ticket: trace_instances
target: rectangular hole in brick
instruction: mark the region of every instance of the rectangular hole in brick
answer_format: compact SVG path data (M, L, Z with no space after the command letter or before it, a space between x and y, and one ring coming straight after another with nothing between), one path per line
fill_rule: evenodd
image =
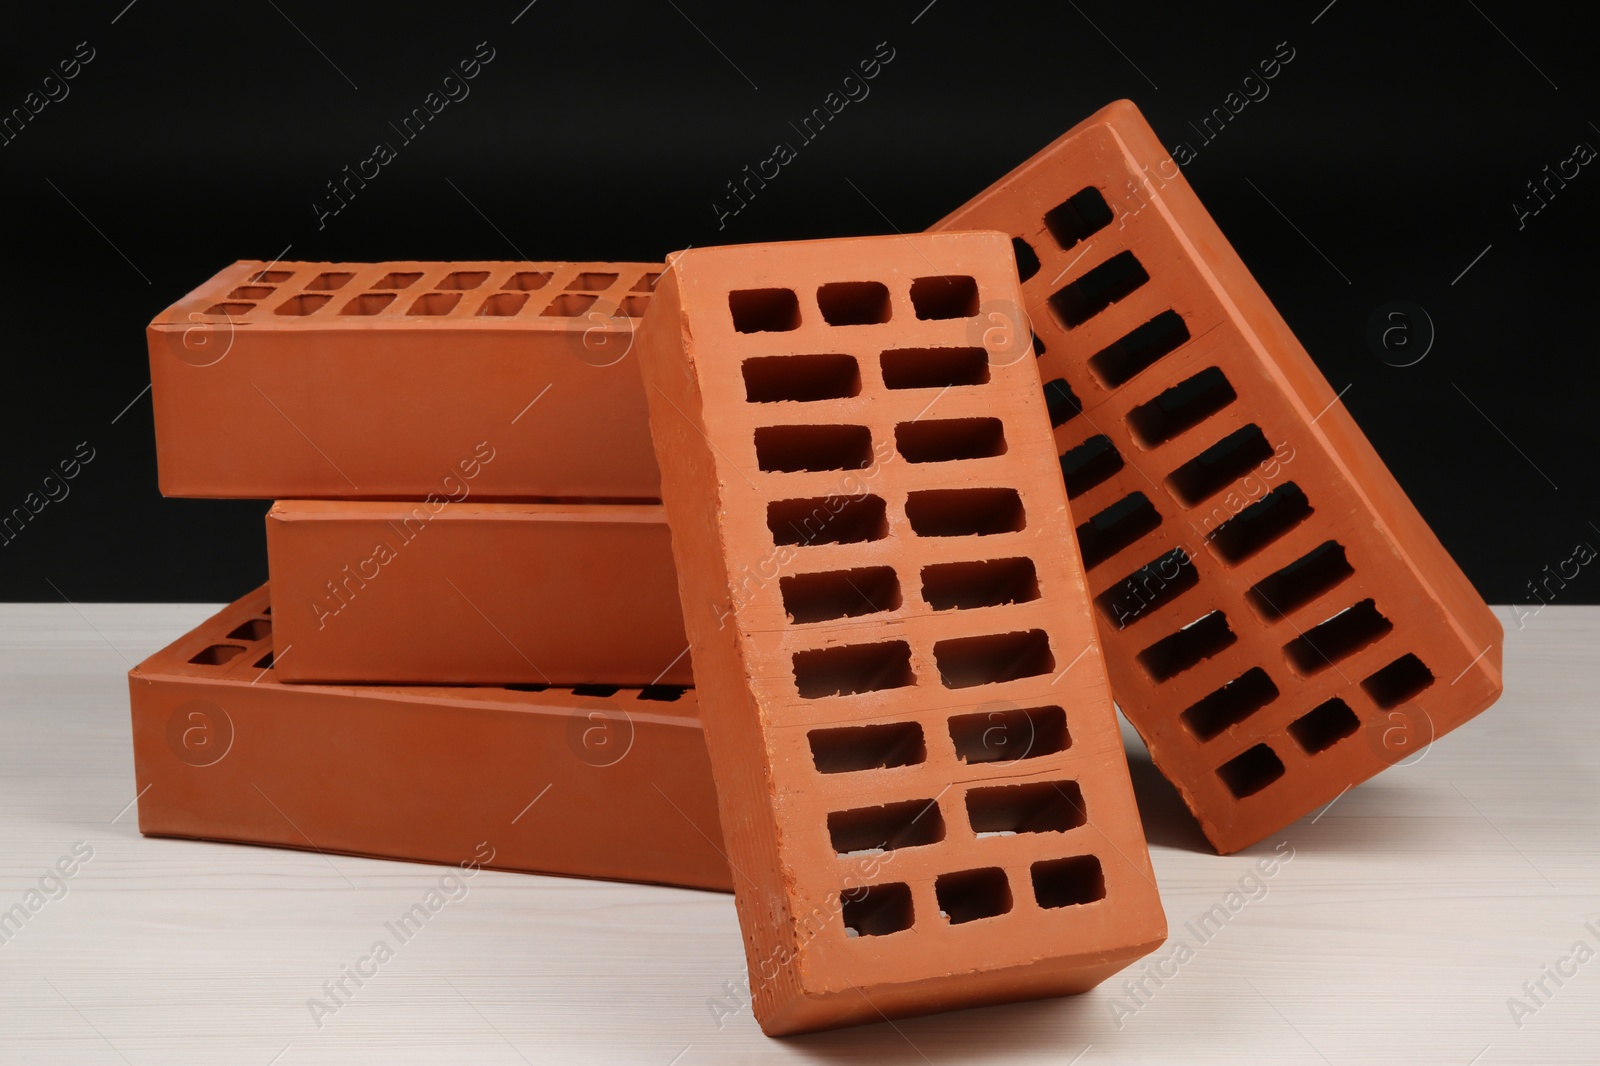
M189 660L191 664L207 666L216 666L223 665L231 661L243 653L245 649L237 645L215 644L200 651Z
M510 691L531 692L543 692L548 690L552 687L547 683L512 683L500 686Z
M688 690L685 686L659 685L646 685L640 689L637 696L638 700L661 702L675 702L683 698Z
M580 272L564 287L568 290L584 290L597 292L607 289L617 281L619 275L611 272Z
M330 291L340 289L354 277L354 273L346 272L325 272L315 276L305 285L305 289L317 291Z
M945 836L945 825L939 806L933 798L892 803L880 806L830 813L827 820L832 846L840 856L889 851L906 847L924 846L942 841Z
M206 310L205 314L214 316L235 317L240 316L252 310L255 306L249 303L231 302L214 305Z
M275 292L277 288L270 286L241 286L229 293L228 298L232 300L240 300L257 301L265 299Z
M1344 610L1313 627L1285 645L1284 651L1292 667L1303 676L1317 673L1380 639L1392 629L1392 623L1376 609L1374 601L1368 598Z
M436 287L445 290L471 290L482 286L489 276L487 271L457 271L449 274L439 281Z
M1036 900L1041 908L1050 909L1092 903L1105 898L1106 892L1103 868L1098 857L1090 855L1034 863L1031 868L1031 877Z
M808 737L816 769L823 774L843 773L892 768L920 764L926 760L926 748L921 726L914 722L810 730Z
M1434 682L1434 675L1415 654L1407 653L1371 675L1361 682L1362 687L1377 706L1386 710L1400 706L1426 689Z
M998 683L1047 674L1055 669L1055 661L1046 631L1035 629L1003 634L948 639L934 643L933 654L945 688L956 689Z
M597 297L593 295L580 293L564 293L553 300L541 313L541 317L576 317L582 314L595 304Z
M620 690L621 686L604 684L579 684L571 687L570 691L576 696L597 697L610 697L616 695Z
M861 469L871 465L873 457L871 432L867 427L851 425L785 425L755 428L754 440L759 469L772 472L824 471Z
M1016 761L1056 754L1071 747L1064 709L1057 706L1024 709L997 706L990 710L953 717L949 720L949 729L957 756L967 764Z
M819 286L816 293L819 308L825 321L832 326L885 323L891 319L891 305L889 291L881 282L866 281L862 282L836 282Z
M985 384L991 379L987 351L981 347L892 349L882 352L880 360L885 386L890 389L942 388Z
M793 657L793 673L800 696L807 699L846 695L906 687L916 683L911 666L909 645L902 640L874 644L842 646L796 652Z
M1082 405L1064 378L1056 378L1044 384L1044 390L1047 412L1052 428L1065 424L1082 411Z
M519 291L532 291L544 288L551 280L552 272L546 271L520 271L513 274L501 285L501 289Z
M1047 350L1044 344L1037 334L1031 334L1031 345L1036 358L1045 354Z
M374 289L385 289L398 290L407 288L416 283L422 276L420 272L390 272L370 286Z
M654 293L660 276L660 272L648 272L640 277L630 289L631 292L640 293Z
M1207 536L1214 552L1226 563L1234 565L1249 558L1299 525L1313 510L1302 490L1291 481L1228 518L1226 510L1220 507L1205 520L1208 525L1218 513L1225 519Z
M1260 463L1272 457L1273 449L1258 426L1251 424L1236 430L1172 472L1164 480L1186 507L1191 507L1233 483Z
M1131 251L1123 251L1090 270L1076 280L1064 286L1049 297L1049 305L1066 328L1080 326L1136 290L1149 280L1148 274Z
M293 316L305 316L313 313L328 303L331 299L330 295L306 293L293 297L278 307L275 312L280 315Z
M461 298L461 292L435 292L425 294L414 301L406 313L410 316L445 316L455 309Z
M1060 455L1060 466L1068 498L1075 498L1105 481L1124 468L1124 461L1109 437L1102 434L1090 438Z
M1137 653L1137 660L1155 682L1163 682L1191 668L1236 643L1237 639L1222 611L1213 611Z
M1037 599L1040 594L1034 562L1028 558L1009 558L984 561L959 562L930 565L922 569L922 597L935 610L968 609L1026 602Z
M1217 773L1232 795L1238 799L1244 799L1261 791L1284 775L1285 767L1278 755L1266 744L1258 744L1218 768Z
M1069 831L1086 823L1086 811L1081 790L1076 781L1040 782L972 789L965 795L970 825L977 836Z
M342 315L369 316L381 313L393 303L397 295L393 293L366 293L357 296L346 303L339 313Z
M1095 598L1096 605L1105 619L1121 629L1171 602L1198 583L1198 574L1193 562L1181 547L1170 551L1142 567Z
M736 290L729 293L729 305L735 330L742 333L791 331L798 328L801 320L798 300L793 290L781 288Z
M1288 727L1288 732L1302 750L1308 754L1314 755L1326 750L1342 739L1354 734L1359 727L1359 718L1342 699L1334 698L1325 702L1293 722Z
M768 504L768 524L776 545L805 545L829 543L853 543L883 539L888 533L886 505L880 497L868 495L859 497L842 497L836 496L775 501Z
M935 880L935 895L941 915L952 925L1003 915L1011 910L1013 901L1008 880L1004 871L998 868L985 868L941 875Z
M1277 697L1280 691L1263 669L1254 667L1181 712L1180 719L1189 732L1202 742L1208 741L1248 718Z
M477 312L479 316L507 317L516 315L525 305L529 297L526 292L500 292L492 295L487 298Z
M1090 569L1103 563L1160 526L1161 517L1144 493L1136 491L1108 507L1077 527L1076 532L1084 567Z
M271 635L271 624L269 619L263 618L255 618L242 623L227 634L227 639L233 640L250 641L261 640Z
M998 418L966 418L962 419L922 419L897 425L895 431L896 444L900 455L911 463L948 462L992 457L1005 454L1007 449L1002 423Z
M902 883L888 883L866 887L855 887L841 893L841 917L847 938L886 935L909 929L914 921L912 897L908 886Z
M1083 189L1047 212L1044 218L1045 226L1062 250L1068 249L1108 225L1114 217L1110 207L1098 189L1092 186Z
M269 270L258 272L247 279L251 283L277 285L289 280L294 274L290 271L273 271Z
M859 365L853 356L841 354L803 355L760 357L744 361L742 368L748 402L806 402L853 397L860 393L861 383Z
M981 536L1020 531L1025 527L1025 512L1019 493L1009 488L925 489L909 493L905 505L906 515L915 535L926 537Z
M1169 309L1136 328L1120 339L1089 358L1088 364L1092 372L1108 387L1115 388L1124 384L1190 339L1190 334L1183 318Z
M1130 410L1128 414L1128 421L1137 439L1148 448L1159 445L1194 427L1236 399L1236 394L1220 368L1211 367L1164 391L1151 400Z
M623 316L631 318L643 318L651 298L647 296L630 295L623 297L619 305L619 311Z
M254 668L264 670L268 670L273 666L274 658L273 653L269 651L266 653L253 664Z
M1025 282L1037 274L1041 267L1041 263L1036 252L1028 242L1020 237L1013 237L1012 242L1014 257L1016 261L1020 281Z
M881 566L784 576L779 581L785 609L793 623L801 624L874 614L898 609L903 601L897 575L893 567Z
M913 280L910 290L910 296L917 318L923 320L939 320L972 317L979 311L979 290L974 278L967 276L953 275L924 277Z
M1274 621L1319 597L1342 582L1354 572L1346 557L1344 546L1330 540L1258 582L1247 591L1247 599L1263 620Z

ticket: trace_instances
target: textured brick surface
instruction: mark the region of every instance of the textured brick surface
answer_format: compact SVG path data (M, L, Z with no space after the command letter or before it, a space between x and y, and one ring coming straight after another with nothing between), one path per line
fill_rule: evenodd
M993 233L843 240L685 251L672 260L638 340L669 521L759 1023L776 1035L987 1002L1083 991L1156 946L1166 932L1124 761L1028 340L988 328L981 308L1016 306L1016 277L1005 238Z
M1148 743L1156 765L1177 785L1215 847L1228 853L1261 840L1484 710L1500 693L1501 627L1426 525L1196 197L1132 103L1121 102L1099 111L933 229L997 228L1014 236L1025 299L1039 343L1038 363L1085 560L1115 698Z
M692 676L664 513L659 505L481 503L471 500L436 505L371 501L278 501L266 516L267 541L275 614L276 673L284 681L419 683L692 684Z
M161 489L170 496L266 498L456 498L463 487L479 498L658 498L657 482L637 364L630 351L633 325L649 303L659 264L401 262L358 264L240 262L227 268L156 318L148 330Z
M450 864L473 861L500 869L729 889L729 869L722 853L714 790L693 692L673 687L617 690L614 686L412 688L281 684L270 665L271 617L265 585L140 664L129 676L140 830L149 835L202 838Z

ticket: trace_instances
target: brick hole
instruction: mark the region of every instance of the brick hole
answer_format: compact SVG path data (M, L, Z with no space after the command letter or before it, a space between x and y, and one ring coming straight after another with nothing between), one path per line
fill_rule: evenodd
M1035 356L1042 356L1047 350L1044 344L1037 334L1030 334L1031 342Z
M389 307L397 297L395 293L366 293L354 297L344 305L338 314L353 316L370 316L379 314Z
M1081 325L1138 289L1150 279L1148 274L1131 251L1123 251L1064 286L1049 297L1048 303L1066 328L1072 328Z
M208 666L219 666L230 662L246 650L242 647L237 645L215 644L200 651L189 660L190 664Z
M1013 251L1018 270L1019 280L1025 282L1037 274L1041 265L1039 258L1031 245L1021 237L1012 237L1012 243Z
M1121 386L1190 339L1190 332L1182 317L1171 309L1156 316L1088 359L1088 367L1107 387L1114 388Z
M940 875L935 882L935 895L941 915L952 925L962 924L1007 913L1012 909L1013 900L1008 880L1004 871L998 868L980 869Z
M1308 754L1314 755L1326 750L1342 739L1354 734L1359 727L1359 718L1343 700L1332 698L1288 725L1288 732L1302 750Z
M981 347L891 349L881 353L880 362L885 385L889 389L943 388L986 384L990 379L988 352Z
M266 270L255 273L247 279L250 283L276 285L288 281L293 275L293 271L281 271Z
M926 756L926 748L921 725L913 722L811 730L807 735L816 768L820 773L829 774L893 768L924 763Z
M272 607L269 605L262 609L262 614L265 616L271 616L273 612Z
M1136 659L1154 682L1164 682L1210 658L1236 643L1237 639L1222 611L1212 611L1139 652Z
M532 693L543 692L552 688L548 683L511 683L500 686L511 691L530 692Z
M552 272L546 271L521 271L512 274L500 287L505 290L522 291L532 291L544 288L552 278Z
M1280 691L1265 671L1258 667L1253 668L1206 696L1182 712L1179 717L1186 728L1200 741L1208 741L1248 718L1277 697Z
M1080 786L1076 781L1040 782L971 789L966 794L968 817L974 832L978 837L1066 831L1086 824L1086 810Z
M447 275L437 283L436 288L446 290L466 291L478 288L486 282L489 276L488 271L457 271Z
M1043 385L1047 412L1052 427L1059 427L1081 413L1082 404L1064 378L1056 378Z
M1361 685L1371 699L1382 709L1388 710L1397 707L1411 699L1430 686L1436 678L1415 654L1407 653L1363 680Z
M931 419L900 423L895 428L896 445L901 456L911 463L950 462L993 457L1005 454L1007 450L1003 427L999 418Z
M1056 667L1046 631L1035 629L1003 634L948 639L934 643L933 653L944 687L954 689L1001 683L1050 673Z
M843 646L796 652L793 656L793 673L800 696L809 699L849 695L911 686L916 681L910 662L910 647L905 641L891 641L876 644Z
M1227 564L1234 565L1249 558L1299 525L1313 510L1303 492L1295 483L1289 482L1218 524L1207 538L1215 554ZM1204 520L1208 523L1219 513L1226 514L1220 507Z
M897 610L903 602L897 574L892 567L882 566L784 576L779 581L785 610L793 623L802 624Z
M909 889L904 883L888 883L861 889L853 889L842 895L842 920L847 938L887 935L910 928L914 920L912 897Z
M433 292L422 295L415 300L407 311L407 316L442 316L450 314L459 304L461 297L461 292Z
M553 300L541 313L541 317L577 317L590 309L597 301L597 296L581 293L564 293Z
M683 686L661 685L645 685L638 691L637 699L646 701L661 702L676 702L682 699L689 689Z
M914 533L926 537L984 536L1020 531L1025 527L1026 516L1019 492L1010 488L927 489L908 493L905 506L906 515Z
M1044 217L1046 227L1061 248L1066 250L1108 225L1114 218L1112 210L1099 190L1091 186L1083 189L1047 212Z
M1258 744L1218 768L1217 773L1232 795L1238 799L1243 799L1258 793L1283 776L1285 767L1278 755L1266 744Z
M934 798L899 802L873 807L830 813L827 820L832 845L839 856L879 853L900 848L921 846L941 842L945 837L945 824L939 807Z
M987 711L952 717L949 721L949 730L958 758L968 764L1016 761L1055 754L1068 749L1071 743L1064 710L1057 706L1035 708L998 708Z
M868 281L864 282L836 282L819 286L816 293L819 308L825 321L833 326L887 323L891 316L891 303L888 288L880 282Z
M1101 511L1076 528L1077 539L1085 569L1091 569L1108 560L1160 526L1161 517L1144 493L1135 491Z
M1175 470L1164 481L1186 507L1191 507L1230 485L1259 464L1273 456L1273 449L1258 426L1251 424L1236 430Z
M374 283L370 288L377 289L387 289L398 290L408 288L419 280L423 275L419 272L391 272Z
M777 546L833 543L853 543L883 539L889 534L885 502L874 494L857 497L824 497L775 501L768 504L768 525Z
M759 469L771 472L794 472L862 469L871 465L873 460L872 437L868 427L853 425L780 425L755 428L754 441Z
M1095 604L1105 618L1121 629L1171 602L1198 584L1198 572L1192 560L1182 548L1176 548L1145 565L1095 598Z
M780 288L736 290L729 293L729 304L735 329L742 333L791 331L798 328L801 321L798 299L792 290Z
M639 278L637 282L630 288L630 292L641 293L654 293L660 276L660 272L648 272Z
M1238 396L1219 367L1211 367L1162 392L1150 401L1131 409L1128 414L1128 421L1137 440L1146 447L1157 446L1192 428L1233 402Z
M253 664L254 668L265 670L269 669L273 666L274 660L274 656L272 652L268 651Z
M564 287L570 291L577 290L602 291L612 286L618 280L619 274L608 272L580 272Z
M352 272L327 272L316 275L303 287L309 291L331 291L340 289L344 286L355 276Z
M748 402L806 402L853 397L860 393L861 383L859 366L854 356L839 354L804 355L760 357L745 360L742 369Z
M1098 857L1090 855L1038 862L1031 866L1031 877L1036 901L1042 909L1051 909L1092 903L1105 898L1106 892L1103 868Z
M314 313L330 301L331 297L325 294L316 294L304 293L293 297L278 307L275 313L280 315L291 316L306 316Z
M975 279L969 276L953 275L924 277L913 280L910 290L910 296L917 318L921 320L940 320L973 317L979 311L979 290Z
M1275 621L1322 595L1342 582L1354 573L1342 545L1330 540L1258 582L1247 591L1246 599L1264 620Z
M982 561L967 561L928 565L921 570L923 600L936 610L968 609L1034 601L1040 596L1035 564L1030 558L1007 558Z
M1369 598L1343 610L1308 630L1283 647L1291 666L1303 676L1315 674L1377 641L1392 629L1392 623L1376 609L1374 601Z
M1124 461L1109 437L1099 433L1061 455L1059 462L1068 498L1079 496L1105 481L1124 468Z
M620 690L622 686L605 684L579 684L570 687L571 693L576 696L593 697L610 697L616 695Z
M650 301L650 297L646 296L631 295L623 297L619 305L619 313L625 317L634 318L643 318Z
M205 315L235 317L241 316L254 309L254 305L249 303L226 302L214 305L206 310Z
M527 292L501 292L490 295L477 310L477 316L498 317L508 317L516 315L525 305L529 298Z
M242 286L235 289L227 295L230 300L240 300L257 301L264 300L275 292L277 288L270 286Z
M267 638L271 635L272 629L270 620L266 618L255 618L242 623L227 634L227 640L255 641Z

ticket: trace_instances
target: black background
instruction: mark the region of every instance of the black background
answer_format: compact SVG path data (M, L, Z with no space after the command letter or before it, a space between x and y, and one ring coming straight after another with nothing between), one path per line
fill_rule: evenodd
M143 325L233 259L655 259L684 246L922 230L1107 101L1134 98L1166 142L1200 141L1191 128L1285 41L1296 57L1186 168L1187 176L1286 317L1442 540L1491 602L1535 603L1528 587L1586 542L1598 546L1594 239L1600 211L1600 161L1587 167L1520 229L1513 204L1581 141L1600 148L1592 26L1572 23L1577 5L1486 0L1412 5L1363 1L1156 5L1095 0L1023 7L969 1L720 7L698 0L635 3L313 4L303 0L237 5L118 0L5 11L0 113L9 113L85 40L96 56L0 153L8 361L0 514L18 505L83 441L95 450L64 500L50 504L0 551L0 600L226 600L265 578L263 503L163 499L158 496ZM495 59L348 207L320 228L311 205L346 164L353 165L482 41ZM835 121L720 231L713 205L745 164L756 164L885 40L895 57ZM1367 343L1369 318L1392 299L1424 307L1438 334L1426 359L1409 367L1388 366ZM1557 593L1559 603L1600 601L1600 566L1590 566Z

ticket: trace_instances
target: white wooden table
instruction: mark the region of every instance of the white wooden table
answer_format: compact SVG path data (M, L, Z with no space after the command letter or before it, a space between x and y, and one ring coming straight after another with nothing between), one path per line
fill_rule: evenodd
M0 606L0 911L20 901L61 858L93 850L26 926L0 946L0 1061L167 1064L634 1062L658 1065L766 1061L845 1063L1079 1063L1600 1063L1600 962L1573 948L1600 949L1600 607L1547 607L1520 630L1507 610L1507 693L1498 706L1426 752L1243 855L1217 858L1134 742L1136 779L1174 940L1121 978L1082 997L946 1014L783 1041L762 1037L742 997L743 962L731 897L703 892L485 872L318 1027L307 1004L380 937L385 924L438 884L439 868L271 849L141 838L135 826L125 670L209 614L210 606L61 604ZM1193 915L1234 904L1204 939L1185 928ZM1245 879L1261 857L1293 855L1260 883ZM1150 973L1136 999L1123 981Z

